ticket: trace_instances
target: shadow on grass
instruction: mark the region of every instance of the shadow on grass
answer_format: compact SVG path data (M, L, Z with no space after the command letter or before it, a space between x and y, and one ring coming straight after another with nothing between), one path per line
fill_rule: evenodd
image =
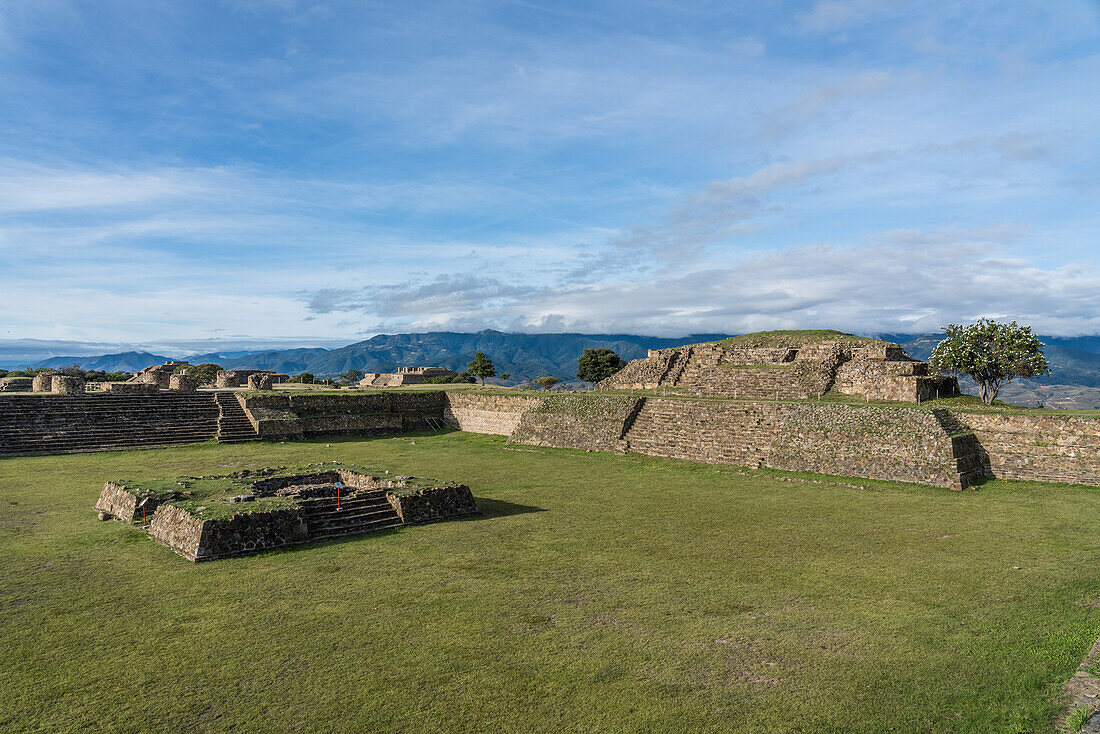
M463 516L453 519L464 521L474 521L506 516L540 512L546 512L545 508L523 505L500 500L484 498L475 498L476 504L481 511L481 515L471 515Z

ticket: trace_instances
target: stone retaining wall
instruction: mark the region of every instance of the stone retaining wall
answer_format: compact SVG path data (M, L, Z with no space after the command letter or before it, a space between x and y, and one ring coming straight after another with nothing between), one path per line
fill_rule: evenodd
M447 425L468 432L510 436L518 425L524 413L539 404L543 398L531 396L509 395L481 395L461 393L447 393L443 414Z
M169 547L190 561L202 561L279 548L309 540L308 527L297 509L288 509L239 514L227 519L202 519L175 505L162 505L154 515L149 528L150 535L158 542Z
M144 518L152 517L162 501L152 496L140 496L123 485L118 485L112 482L107 482L101 492L94 509L111 517L103 519L114 519L128 524L142 520L144 511ZM139 509L139 504L144 498L145 502L143 509Z
M824 405L799 405L797 410L787 411L777 428L764 465L776 469L904 481L961 489L953 441L945 428L930 411L874 406Z
M243 403L261 437L271 439L299 439L312 436L335 435L377 435L438 429L444 425L444 408L446 397L442 391L380 394L302 395L271 394L243 396Z
M627 421L636 411L640 399L623 396L591 395L552 395L543 399L524 413L509 439L509 443L605 451L617 451L622 449L622 439Z
M1034 416L987 413L956 413L957 419L972 429L985 454L993 475L999 478L1037 481L1100 485L1100 417L1038 415Z
M775 403L747 403L681 400L666 398L647 398L625 437L625 451L711 463L731 464L755 468L763 466L781 421L794 406Z
M415 524L443 520L455 517L479 513L471 491L467 485L449 485L438 487L424 488L412 491L388 492L387 498L404 524Z

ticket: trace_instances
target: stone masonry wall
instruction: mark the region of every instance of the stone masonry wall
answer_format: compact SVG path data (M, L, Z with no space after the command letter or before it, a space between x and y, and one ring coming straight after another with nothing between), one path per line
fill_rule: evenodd
M244 396L244 405L263 439L296 439L313 436L334 435L376 435L435 429L443 425L445 396L442 391L380 394L298 395L269 394Z
M955 488L958 483L958 472L951 438L943 426L930 411L876 406L816 405L799 405L797 410L788 411L778 427L765 463L766 467L794 471L807 471L828 474L906 481Z
M447 393L443 415L447 425L466 432L492 434L510 436L518 425L524 413L536 406L542 401L542 397L514 395L481 395L461 393Z
M148 531L157 542L167 546L188 560L197 561L201 547L203 525L204 521L191 515L188 511L173 505L162 505L154 515Z
M959 412L954 415L959 421L972 428L994 474L997 478L1100 485L1100 417L1038 415L1034 416Z
M621 441L628 419L632 417L639 404L639 399L626 396L598 395L551 395L524 413L509 439L509 443L607 451L621 450Z
M781 421L794 406L787 404L702 401L647 397L625 437L624 449L631 452L711 463L730 464L755 468L763 466Z
M443 520L455 517L480 513L468 485L447 485L447 486L424 488L412 491L388 492L386 497L404 524L415 524Z
M227 519L202 519L194 516L186 510L173 505L161 505L155 514L149 528L150 535L158 542L171 548L185 558L192 561L202 561L283 547L309 540L308 526L297 509L289 509L239 514Z

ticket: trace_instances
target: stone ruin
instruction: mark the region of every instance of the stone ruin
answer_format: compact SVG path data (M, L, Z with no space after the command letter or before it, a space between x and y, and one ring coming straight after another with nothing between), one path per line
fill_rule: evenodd
M249 390L269 391L274 389L274 383L272 374L264 372L249 375L247 379L247 386Z
M154 384L160 389L171 389L171 379L176 369L181 366L188 366L189 362L172 360L160 365L151 366L144 368L130 378L126 383L139 384Z
M183 477L144 483L106 482L95 506L101 520L113 519L143 526L151 537L191 561L211 560L408 525L437 521L480 513L468 486L408 476L397 476L332 463L293 468L247 470L224 476Z
M29 377L8 377L6 378L0 378L0 392L29 392L33 390L33 378Z
M750 399L803 399L820 397L830 391L881 401L917 402L960 394L956 378L935 374L926 363L912 358L897 344L874 340L850 340L840 338L805 344L796 343L761 346L737 344L736 340L692 345L660 350L650 350L646 358L632 361L618 373L597 384L596 390L674 388L687 395Z
M215 376L215 388L227 388L248 387L252 389L272 389L270 388L251 388L250 378L255 375L268 375L272 385L282 383L288 379L288 375L277 373L271 370L249 369L241 369L237 370L220 370Z
M444 377L448 378L458 375L455 371L437 366L427 366L423 367L400 367L396 373L365 373L363 378L358 383L359 388L393 387L404 385L421 384L430 378Z
M56 373L51 371L49 372L41 372L35 375L32 380L32 390L35 392L52 392L52 378Z

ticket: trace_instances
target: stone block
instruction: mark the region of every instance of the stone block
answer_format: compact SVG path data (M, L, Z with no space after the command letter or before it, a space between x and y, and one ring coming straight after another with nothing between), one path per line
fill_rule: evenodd
M32 386L34 392L52 392L52 379L55 373L45 372L47 373L40 373L34 376Z
M85 382L83 378L57 374L51 377L51 392L58 395L72 395L83 394L85 391Z
M168 389L179 392L186 393L196 392L197 387L197 383L195 379L182 374L172 374L169 381Z
M33 388L33 378L27 377L10 377L8 378L0 378L0 392L30 392Z
M271 374L267 373L250 374L247 379L247 383L248 389L264 391L273 389L273 380Z

